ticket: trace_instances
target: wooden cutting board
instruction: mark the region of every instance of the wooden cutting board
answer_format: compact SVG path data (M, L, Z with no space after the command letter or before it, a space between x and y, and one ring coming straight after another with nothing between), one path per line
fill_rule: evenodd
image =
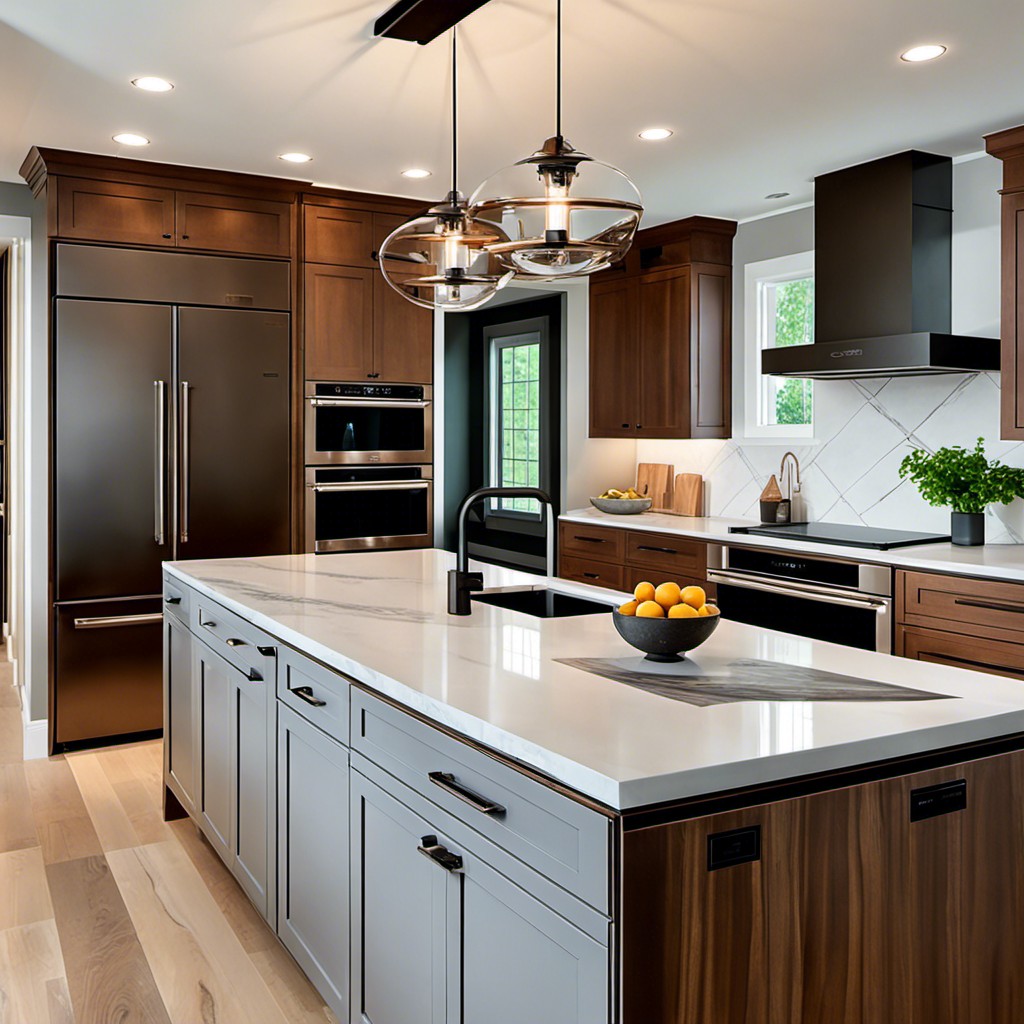
M680 473L675 478L673 492L672 510L675 514L695 517L703 515L703 479L700 474L686 473Z
M672 509L673 499L674 465L668 464L639 463L637 471L636 491L642 496L653 498L652 510Z

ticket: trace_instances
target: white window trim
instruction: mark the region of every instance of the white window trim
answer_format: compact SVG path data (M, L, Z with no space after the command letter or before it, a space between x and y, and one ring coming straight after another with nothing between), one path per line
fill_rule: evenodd
M814 250L804 252L748 263L744 266L744 329L739 352L738 369L734 375L735 393L742 398L736 405L734 428L734 439L747 443L759 444L814 443L814 425L800 426L790 424L776 425L759 425L757 414L761 381L760 350L758 340L758 320L759 284L766 279L775 282L798 279L814 274Z

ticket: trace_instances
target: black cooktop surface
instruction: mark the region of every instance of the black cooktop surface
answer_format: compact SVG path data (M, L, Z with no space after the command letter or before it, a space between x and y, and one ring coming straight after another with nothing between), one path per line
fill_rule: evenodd
M850 546L880 550L930 543L950 542L950 536L851 525L824 523L793 523L789 524L765 524L749 527L730 527L732 533L781 538L789 540Z

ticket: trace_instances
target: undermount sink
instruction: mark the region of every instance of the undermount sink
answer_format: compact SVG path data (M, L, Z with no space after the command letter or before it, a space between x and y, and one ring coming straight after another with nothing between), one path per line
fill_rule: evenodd
M579 597L542 587L537 588L484 591L472 594L472 600L493 605L540 618L555 618L604 613L607 614L613 605Z

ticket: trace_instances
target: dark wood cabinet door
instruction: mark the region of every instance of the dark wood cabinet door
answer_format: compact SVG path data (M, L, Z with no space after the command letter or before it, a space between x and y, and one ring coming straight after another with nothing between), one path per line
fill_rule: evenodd
M636 437L641 408L640 403L637 326L637 285L635 278L604 281L592 285L590 292L590 415L589 436L594 437Z
M307 264L305 268L305 366L307 379L333 381L363 381L373 378L373 279L375 270Z
M638 335L639 396L636 417L638 437L667 438L690 438L691 392L689 319L691 270L684 269L654 273L640 277L636 300L639 320Z
M374 227L374 217L372 213L326 206L306 205L304 209L304 257L307 262L369 268L376 265L372 254L375 248Z
M176 195L176 218L178 245L182 247L244 254L288 257L291 253L291 205L283 202L179 191Z
M691 302L689 336L690 360L690 436L696 438L727 438L731 436L731 390L732 386L731 347L731 267L706 264L691 267Z
M374 371L382 382L431 384L433 373L433 334L434 320L432 311L415 305L390 286L379 272L373 272L373 333Z
M58 233L61 237L171 247L175 245L175 194L172 190L102 181L60 177L57 187L57 207Z
M373 213L372 218L372 248L374 252L379 251L387 237L398 227L411 218L407 216L393 214Z

